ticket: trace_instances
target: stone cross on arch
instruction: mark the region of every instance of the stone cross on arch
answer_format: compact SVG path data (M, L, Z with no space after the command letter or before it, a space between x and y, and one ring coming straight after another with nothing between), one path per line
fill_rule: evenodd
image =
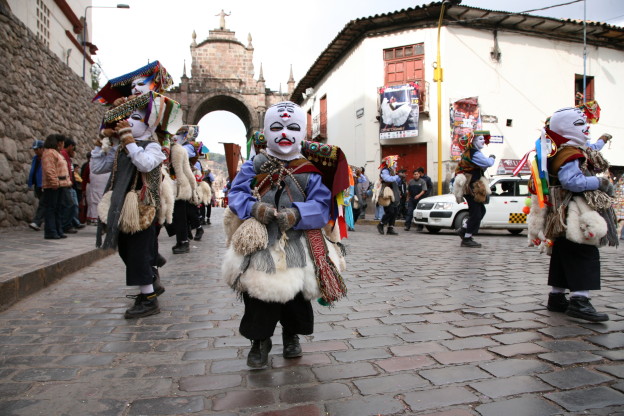
M220 13L219 13L214 16L220 16L219 26L220 30L225 30L225 17L231 15L231 11L230 13L225 13L223 9L222 9Z

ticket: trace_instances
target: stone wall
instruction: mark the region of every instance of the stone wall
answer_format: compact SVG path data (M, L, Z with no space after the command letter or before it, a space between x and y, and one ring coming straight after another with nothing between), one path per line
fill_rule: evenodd
M85 161L85 153L91 149L103 114L103 108L90 102L95 93L63 62L37 39L33 33L7 10L6 6L0 3L0 191L0 229L25 225L31 221L37 204L33 192L28 190L27 183L33 152L31 148L34 139L44 140L48 134L59 133L72 137L77 143L77 150L74 162L80 165Z

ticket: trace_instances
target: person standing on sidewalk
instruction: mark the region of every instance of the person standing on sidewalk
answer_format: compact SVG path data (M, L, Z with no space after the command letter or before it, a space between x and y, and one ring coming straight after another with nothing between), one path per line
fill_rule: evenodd
M460 247L477 248L482 246L471 237L479 231L481 221L485 215L486 209L484 204L490 191L489 184L485 176L485 170L493 165L495 161L494 154L487 157L482 153L482 149L489 143L489 132L481 131L476 131L460 139L459 144L465 149L457 166L454 187L454 192L458 203L462 201L462 196L467 201L469 217L466 224L462 224L458 232L462 240Z
M44 208L42 201L43 194L42 169L42 163L41 159L43 154L44 148L43 149L44 142L41 140L35 140L32 147L35 154L32 159L30 172L28 179L28 185L29 189L33 189L35 196L38 201L37 208L33 219L29 225L30 228L36 231L40 231L43 222Z
M408 201L408 205L407 212L405 218L405 231L409 231L411 227L413 218L413 212L417 205L419 200L426 194L427 190L427 185L425 181L420 176L420 170L413 170L413 177L408 183L407 187Z
M306 134L306 113L297 105L291 102L281 102L269 108L264 119L266 148L244 163L232 182L224 224L230 242L221 268L227 284L241 295L245 308L239 329L240 333L253 343L247 358L247 365L252 368L262 368L268 364L268 355L272 347L272 337L279 321L282 326L283 358L294 358L303 355L298 336L313 333L314 317L311 300L321 296L322 290L319 283L329 274L341 281L332 253L333 244L327 244L322 229L329 222L332 203L332 192L323 183L322 174L301 152L301 144ZM243 221L238 228L232 226Z
M62 201L64 189L71 185L67 164L65 159L60 152L64 145L65 137L59 134L54 134L47 136L44 145L44 149L42 157L42 176L43 196L42 201L44 208L44 239L56 239L67 238L63 231L62 217Z
M384 206L384 214L380 222L377 226L378 232L383 235L385 226L388 226L386 233L388 235L399 235L394 229L395 221L399 211L399 205L401 201L399 187L402 180L401 176L395 173L398 165L398 155L386 156L379 167L380 170L381 192L380 199L387 193L392 192L393 198L389 205Z

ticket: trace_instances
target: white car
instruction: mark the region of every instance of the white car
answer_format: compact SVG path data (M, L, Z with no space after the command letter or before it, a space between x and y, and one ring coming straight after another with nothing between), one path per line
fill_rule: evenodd
M513 234L518 234L527 228L526 216L523 212L526 198L530 196L527 184L528 180L519 177L505 176L491 178L490 185L492 193L485 205L486 213L481 223L481 228L506 229ZM459 229L468 216L468 204L464 201L458 204L453 194L446 194L421 199L413 213L413 222L418 225L423 225L431 233L438 233L442 228Z

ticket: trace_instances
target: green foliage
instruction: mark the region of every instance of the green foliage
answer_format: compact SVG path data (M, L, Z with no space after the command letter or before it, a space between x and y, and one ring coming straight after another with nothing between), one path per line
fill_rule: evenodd
M100 78L99 80L102 71L100 66L98 65L100 64L95 64L91 66L91 88L95 91L99 91L100 87Z

